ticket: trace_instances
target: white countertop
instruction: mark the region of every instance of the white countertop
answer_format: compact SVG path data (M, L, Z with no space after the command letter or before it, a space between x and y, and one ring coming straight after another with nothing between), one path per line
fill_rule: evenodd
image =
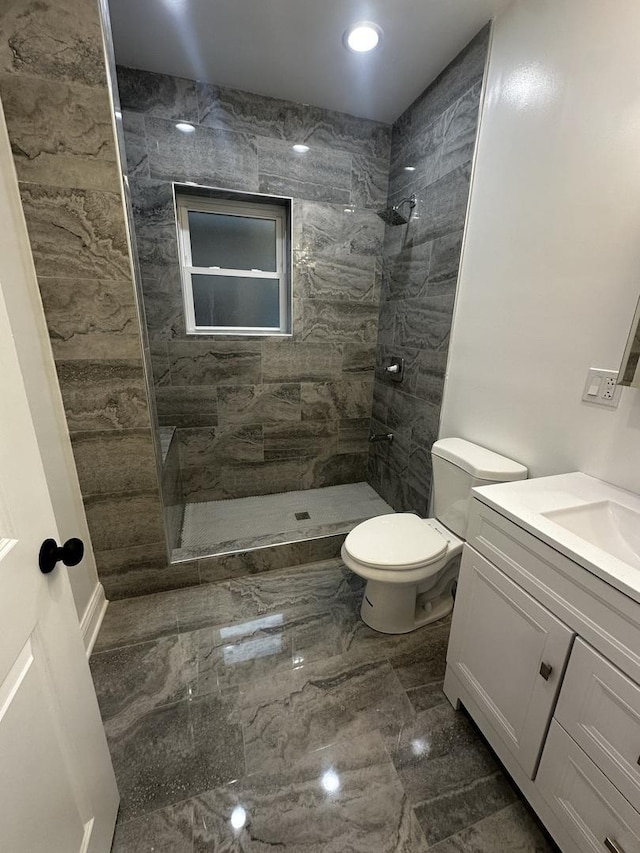
M640 496L579 472L473 488L473 496L482 502L633 599L640 602L640 570L596 546L545 517L544 513L602 501L611 501L640 513Z

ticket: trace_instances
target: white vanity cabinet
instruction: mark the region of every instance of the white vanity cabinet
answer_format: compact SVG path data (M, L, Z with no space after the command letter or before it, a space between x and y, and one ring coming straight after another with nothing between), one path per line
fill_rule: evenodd
M474 497L461 568L447 658L445 693L455 706L465 706L564 853L640 853L640 604L571 560L489 506Z

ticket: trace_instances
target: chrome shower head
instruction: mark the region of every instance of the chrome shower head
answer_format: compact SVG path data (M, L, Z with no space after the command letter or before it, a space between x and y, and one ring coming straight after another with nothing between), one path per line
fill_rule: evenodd
M411 212L416 205L417 199L415 193L410 196L402 200L392 207L383 208L376 211L378 216L388 225L394 226L407 224L411 216ZM400 212L400 208L405 204L409 204L409 211L407 216Z

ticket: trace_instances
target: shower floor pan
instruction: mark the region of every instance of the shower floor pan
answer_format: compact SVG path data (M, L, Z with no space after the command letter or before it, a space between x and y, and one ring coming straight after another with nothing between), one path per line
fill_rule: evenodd
M232 553L284 543L288 543L348 532L359 522L374 516L393 512L392 507L384 501L369 484L360 483L252 497L186 504L179 548L173 551L173 560L183 560L204 555Z

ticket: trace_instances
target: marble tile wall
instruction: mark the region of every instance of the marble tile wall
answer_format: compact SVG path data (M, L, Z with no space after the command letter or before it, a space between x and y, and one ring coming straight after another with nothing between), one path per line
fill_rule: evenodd
M407 226L385 226L383 270L372 409L372 430L381 433L394 432L393 444L375 443L369 447L368 481L396 511L414 511L426 516L432 480L430 449L438 434L440 410L466 212L481 90L490 32L488 24L393 125L390 168L389 206L416 192L418 202ZM405 380L400 384L393 382L383 371L393 357L405 358Z
M364 119L179 78L119 67L118 81L159 422L176 427L185 500L192 501L239 497L365 480L381 279L384 225L374 212L387 200L391 127ZM172 182L190 181L219 188L292 197L294 323L292 339L189 337L185 336L172 191ZM175 128L177 119L195 124L195 132L186 135ZM291 145L302 142L310 146L307 155L295 155Z
M0 96L7 122L34 261L48 325L99 575L109 596L119 575L141 559L161 576L167 565L162 513L148 400L143 369L141 335L131 270L98 7L96 0L11 0L0 7Z

